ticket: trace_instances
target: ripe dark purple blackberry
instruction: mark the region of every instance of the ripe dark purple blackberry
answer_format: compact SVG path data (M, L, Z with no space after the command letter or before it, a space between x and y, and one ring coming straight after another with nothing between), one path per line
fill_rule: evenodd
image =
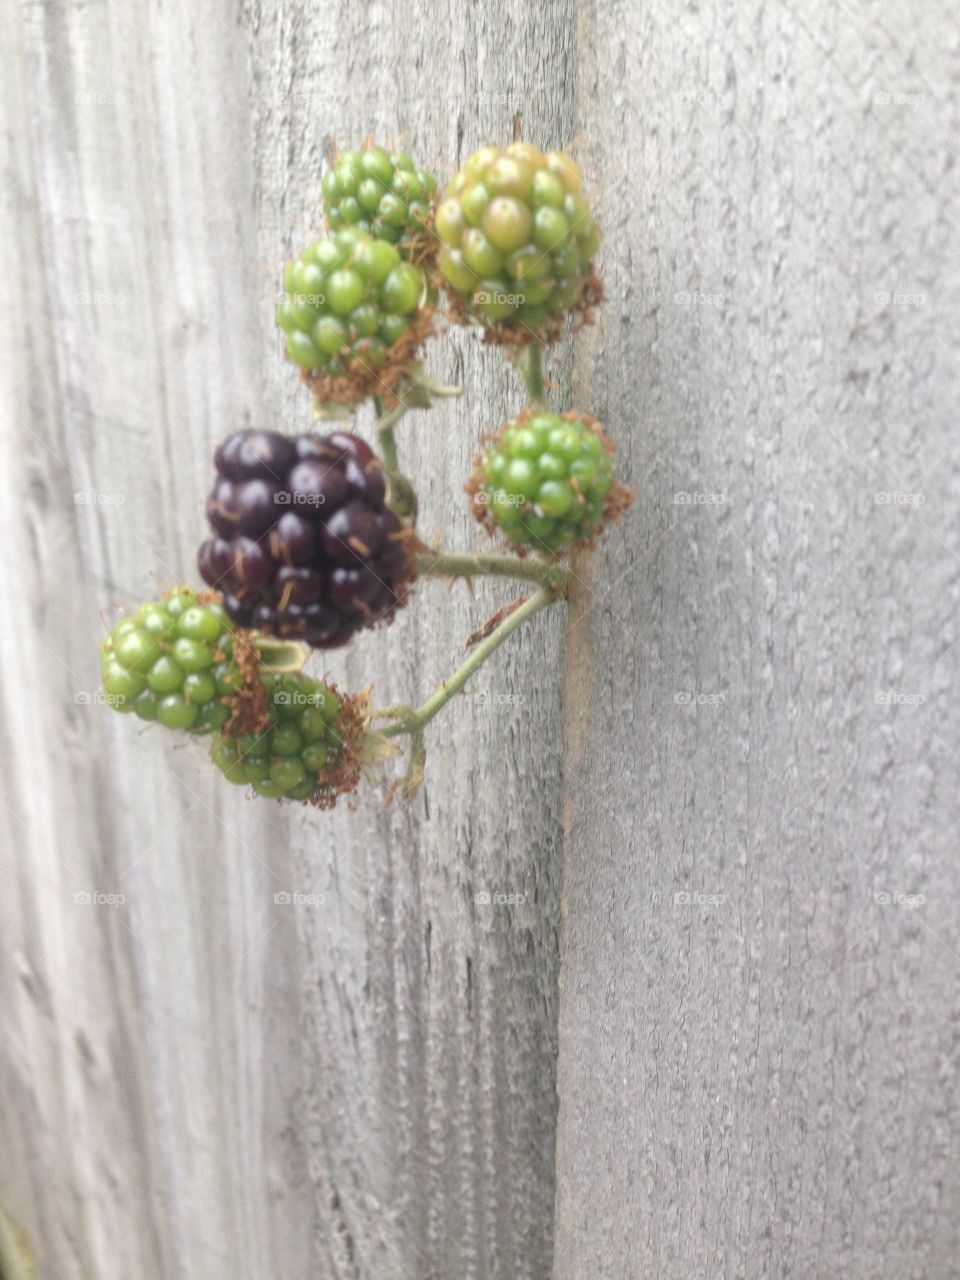
M224 593L223 604L228 617L237 625L288 638L301 638L315 648L334 648L345 644L357 630L385 618L406 602L406 587L413 575L409 531L386 505L386 487L382 462L362 439L344 432L290 437L271 432L243 431L226 438L215 452L217 478L207 503L207 515L214 533L200 548L197 565L204 580Z

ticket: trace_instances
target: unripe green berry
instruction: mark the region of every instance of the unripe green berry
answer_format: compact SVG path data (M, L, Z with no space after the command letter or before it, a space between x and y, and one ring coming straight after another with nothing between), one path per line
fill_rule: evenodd
M283 798L302 801L312 798L325 781L321 775L343 752L342 736L336 724L341 711L341 700L332 689L301 673L267 677L264 682L269 692L268 722L260 731L231 739L219 733L212 743L211 758L227 779L239 785L251 785L256 793L267 798Z
M600 232L581 190L580 171L572 158L560 152L544 152L522 141L501 150L491 147L480 148L448 183L445 198L438 207L435 226L441 245L437 260L440 276L468 316L496 329L503 341L527 340L534 334L554 336L564 312L596 302L598 283L590 280L591 262L600 244Z
M430 174L416 168L411 158L404 153L390 153L381 147L374 146L341 153L333 170L326 175L322 183L324 212L331 231L350 225L380 240L397 245L404 257L411 258L428 233L425 229L429 219L431 197L436 190L437 183Z
M491 529L496 528L512 543L555 553L590 539L603 521L607 498L613 484L613 462L604 447L598 424L573 414L561 416L546 412L525 415L505 427L477 461L468 489L472 492L474 514Z
M403 348L398 358L391 349L413 329L414 342L429 329L429 313L420 313L427 294L423 270L402 258L398 248L352 227L339 230L332 239L312 243L283 275L287 288L309 285L309 292L288 293L277 307L277 324L284 331L287 355L298 367L316 376L339 380L329 396L352 404L372 394L383 394L383 384L374 372L391 360L395 379L401 379L414 358L414 350Z
M233 632L218 602L200 601L193 590L179 587L160 600L143 605L130 617L122 618L100 644L103 684L108 703L116 710L133 713L144 720L155 721L167 727L208 733L225 723L231 711L222 699L237 692L243 685L243 674L227 655L232 652Z

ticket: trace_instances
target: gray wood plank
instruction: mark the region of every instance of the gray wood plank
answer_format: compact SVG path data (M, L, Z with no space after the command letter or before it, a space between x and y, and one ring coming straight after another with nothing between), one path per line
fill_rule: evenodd
M958 936L956 915L958 575L956 517L955 346L960 300L956 223L957 74L953 7L935 4L584 4L579 5L578 60L583 158L603 196L608 304L592 342L578 349L575 397L610 424L639 497L635 510L582 576L567 638L567 806L562 911L556 1280L836 1277L877 1280L957 1275L958 1176L950 1146L957 1127Z

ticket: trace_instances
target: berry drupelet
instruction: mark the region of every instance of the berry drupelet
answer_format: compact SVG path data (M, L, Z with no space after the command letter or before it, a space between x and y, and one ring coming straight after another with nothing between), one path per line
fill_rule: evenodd
M272 432L242 431L225 439L215 453L217 478L206 507L213 534L200 548L197 565L204 581L224 592L224 609L234 624L287 638L303 638L311 647L328 649L344 645L357 630L386 618L406 602L406 587L413 575L410 532L386 504L386 486L382 463L364 441L345 432L291 437Z

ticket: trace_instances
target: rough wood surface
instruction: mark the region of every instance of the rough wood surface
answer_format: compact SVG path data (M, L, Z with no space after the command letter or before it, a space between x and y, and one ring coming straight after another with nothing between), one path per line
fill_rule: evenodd
M559 0L547 5L146 0L10 3L0 55L0 220L8 294L0 340L0 527L11 580L0 649L4 726L0 1002L0 1203L32 1236L44 1280L281 1276L309 1280L649 1280L781 1277L936 1280L956 1275L958 1186L948 1147L957 1125L958 953L956 918L958 563L954 361L960 305L956 228L957 24L947 3ZM366 792L355 813L303 814L248 800L219 781L198 746L180 749L95 705L101 615L190 576L214 441L247 422L303 428L310 406L281 360L272 318L281 262L318 223L317 180L332 143L396 136L440 174L484 140L510 138L516 111L534 142L575 140L607 233L600 263L610 297L599 328L549 365L558 408L573 402L605 419L639 502L593 563L579 563L570 619L545 614L495 658L432 730L427 789L408 811ZM430 369L467 387L466 401L405 422L401 442L421 490L424 535L468 547L475 537L459 487L478 436L520 405L498 354L453 337L433 347ZM328 662L337 682L415 702L451 669L466 636L512 589L426 584L396 626ZM560 929L559 1128L556 1119L558 933Z
M45 1280L286 1276L294 1280L543 1278L551 1268L562 686L562 616L544 616L495 658L430 733L429 782L413 809L384 811L382 792L362 795L357 813L301 814L246 799L218 779L199 745L180 748L95 704L100 615L150 596L156 586L191 578L215 440L246 422L299 430L312 424L309 401L282 360L272 317L282 261L317 223L320 165L331 144L398 136L433 170L446 174L488 136L509 140L516 108L541 143L572 136L573 8L275 3L10 3L2 47L2 224L7 299L0 360L4 446L0 506L6 566L15 570L0 638L6 728L0 994L0 1203L30 1231ZM523 402L497 353L447 338L432 350L430 369L467 387L466 404L416 415L401 427L408 468L420 479L424 536L468 548L476 537L460 487L481 431L497 425ZM381 700L417 702L460 661L466 635L513 592L509 585L480 584L476 596L428 581L403 619L328 663L333 678L353 689L373 681ZM323 896L321 905L275 905L281 892ZM76 894L124 895L120 905L75 901ZM481 894L518 894L513 905L485 905ZM529 98L521 89L539 68L544 82Z
M960 567L956 516L960 466L955 420L958 319L956 7L940 3L580 4L577 53L582 160L603 193L607 306L593 342L579 349L574 391L619 437L639 503L579 589L567 638L569 794L562 902L556 1280L698 1280L841 1276L864 1280L958 1276L958 963L956 856Z

